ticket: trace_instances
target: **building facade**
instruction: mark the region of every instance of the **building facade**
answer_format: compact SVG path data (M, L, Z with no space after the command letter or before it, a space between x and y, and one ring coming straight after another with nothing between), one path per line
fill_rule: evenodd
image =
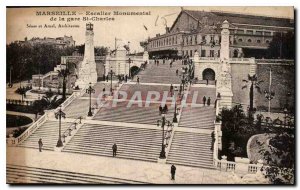
M171 27L167 27L165 34L158 34L154 37L148 39L145 49L149 52L150 57L172 57L176 56L183 57L190 57L194 56L195 50L199 52L200 57L220 57L221 32L223 21L227 20L229 23L229 28L230 34L229 38L230 46L230 57L250 57L263 58L265 52L273 38L277 33L281 35L290 31L294 33L294 19L278 18L262 16L258 16L230 13L218 12L214 11L210 12L185 10L182 10Z
M41 38L37 37L34 37L28 40L27 37L23 40L25 41L17 41L17 43L22 44L28 44L33 46L35 45L42 44L53 45L59 48L74 47L75 47L75 41L72 36L68 36L64 35L63 37L52 38L48 37Z

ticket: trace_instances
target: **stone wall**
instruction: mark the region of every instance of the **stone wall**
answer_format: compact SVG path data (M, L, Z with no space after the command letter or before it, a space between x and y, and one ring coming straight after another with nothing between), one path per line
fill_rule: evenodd
M256 107L260 110L264 110L267 111L268 107L268 102L263 94L264 90L268 90L269 80L269 72L270 66L272 69L272 87L271 89L275 92L275 96L273 100L271 100L271 111L276 112L282 112L284 108L286 101L286 96L289 91L292 95L288 98L288 102L291 107L294 107L295 97L294 95L295 91L295 66L293 65L271 63L269 64L258 64L256 73L259 81L263 80L264 82L260 84L261 94L254 90L254 106L259 105ZM249 104L249 89L242 89L242 87L245 83L241 80L248 79L248 74L250 70L249 64L239 63L235 64L231 64L232 76L233 102L234 103L238 103L245 104L244 107L247 107Z

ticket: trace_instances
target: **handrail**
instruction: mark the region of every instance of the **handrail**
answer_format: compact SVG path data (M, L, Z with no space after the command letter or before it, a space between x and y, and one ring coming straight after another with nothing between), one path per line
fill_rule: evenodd
M72 131L78 129L76 128L77 124L81 124L82 117L81 116L77 118L76 118L68 128L64 131L62 136L63 140L63 143L65 143L65 139L67 136L71 136L71 133ZM80 121L77 121L78 120Z
M11 138L7 138L7 144L10 144L15 145L19 144L23 141L29 136L45 122L47 118L46 114L45 114L41 117L29 127L18 137L16 138L9 137Z

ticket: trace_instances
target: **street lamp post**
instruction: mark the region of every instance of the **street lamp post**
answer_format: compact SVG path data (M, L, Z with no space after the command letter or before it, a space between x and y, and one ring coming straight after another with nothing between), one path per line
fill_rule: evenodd
M176 92L178 91L177 87L174 87L173 92L175 100L175 106L174 110L173 123L177 123L178 122L177 117L177 93Z
M270 87L268 91L266 90L264 91L265 97L268 101L268 114L270 118L270 108L271 104L270 104L272 99L274 98L275 94L276 93L272 91L271 92Z
M114 73L112 70L107 74L110 74L111 76L111 81L110 92L112 95L112 90L113 92L112 87L112 77Z
M66 64L61 64L60 76L61 75L63 79L63 95L62 99L65 100L66 98L66 79L67 77L70 73L69 69L68 69Z
M131 62L131 58L128 59L129 65L129 76L128 74L129 78L131 78L131 74L130 70L131 72L130 66Z
M284 108L284 116L285 114L284 119L284 127L286 127L287 114L288 112L287 108Z
M170 123L170 121L168 121L165 119L165 115L164 112L162 115L162 119L161 120L157 120L157 125L158 127L161 122L162 132L162 145L160 154L159 158L161 159L165 159L166 157L165 147L164 143L165 135L164 131L164 127L166 123L166 122Z
M91 83L89 83L89 87L90 88L86 89L86 93L88 93L90 98L89 97L90 100L89 105L89 109L88 116L91 117L93 115L91 109L91 94L94 93L95 93L95 88L94 90L91 86Z
M58 119L59 119L59 135L56 147L62 147L63 145L63 143L61 139L61 119L62 117L65 118L65 114L61 109L61 105L59 108L59 111L55 113L55 118Z

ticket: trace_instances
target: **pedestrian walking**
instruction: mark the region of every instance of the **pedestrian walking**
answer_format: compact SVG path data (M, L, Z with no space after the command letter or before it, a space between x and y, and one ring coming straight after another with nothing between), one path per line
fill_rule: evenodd
M117 151L117 146L115 142L112 147L113 153L113 157L116 157Z
M173 62L171 60L170 64L170 68L172 68L172 64Z
M167 113L168 112L168 108L167 104L165 104L164 108L163 112L164 110L164 113Z
M42 148L43 144L41 137L38 142L39 148L39 152L42 152Z
M140 80L138 76L137 77L137 84L139 84Z
M163 64L165 64L165 59L163 59Z
M203 99L203 103L205 107L206 101L206 97L204 95Z
M173 85L171 83L170 90L171 94L173 91Z
M208 79L206 79L206 85L208 85Z
M171 180L175 180L176 166L175 168L174 164L172 164L171 169Z
M125 77L125 81L127 84L128 75L126 75Z
M109 78L107 74L106 79L107 83Z
M161 105L159 107L159 112L161 116L163 109Z
M105 74L103 74L103 81L105 81Z
M207 106L210 106L211 100L210 96L209 98L208 96L207 102Z
M176 72L176 76L178 76L178 72L179 72L177 68Z

